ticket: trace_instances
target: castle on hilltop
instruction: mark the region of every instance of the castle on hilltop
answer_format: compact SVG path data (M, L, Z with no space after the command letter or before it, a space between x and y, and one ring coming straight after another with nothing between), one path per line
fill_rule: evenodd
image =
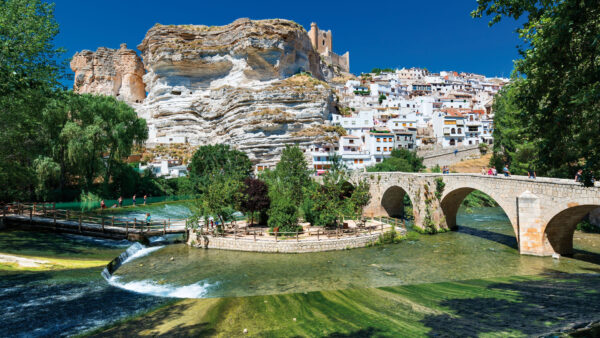
M312 22L310 31L308 33L310 39L313 47L321 56L325 63L334 67L338 67L343 72L350 73L349 51L340 56L332 51L332 35L331 30L323 31L325 30L320 30L315 22Z

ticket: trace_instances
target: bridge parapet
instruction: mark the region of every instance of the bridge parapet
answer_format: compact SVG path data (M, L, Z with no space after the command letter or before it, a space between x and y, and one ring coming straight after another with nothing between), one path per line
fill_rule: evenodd
M572 241L573 233L578 222L593 209L600 207L600 183L596 182L595 187L585 187L579 183L566 179L544 178L530 179L523 176L514 176L508 177L471 174L407 173L397 172L369 172L365 173L355 173L351 176L354 181L365 179L370 182L371 202L365 210L366 216L403 216L405 194L411 200L415 225L425 230L433 232L456 228L456 214L465 197L474 190L482 191L495 200L502 208L511 222L521 253L536 255L569 254L573 252Z

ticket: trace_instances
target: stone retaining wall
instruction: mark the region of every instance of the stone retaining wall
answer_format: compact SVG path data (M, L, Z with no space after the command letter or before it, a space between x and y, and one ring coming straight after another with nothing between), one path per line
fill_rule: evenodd
M469 146L471 147L453 148L446 148L439 150L421 153L417 152L418 155L423 157L423 164L427 167L433 167L437 165L441 167L445 165L449 166L453 164L457 163L465 159L472 158L479 158L481 154L478 146ZM458 150L456 154L454 154L454 150Z
M192 239L197 237L195 233L189 235L190 240L189 244L200 247L205 247L209 249L221 249L228 250L273 253L302 253L341 250L365 247L378 239L379 234L365 235L357 237L348 237L337 239L309 240L305 240L296 241L295 239L279 240L278 242L272 241L245 239L236 239L224 237L219 237L205 236L194 243Z

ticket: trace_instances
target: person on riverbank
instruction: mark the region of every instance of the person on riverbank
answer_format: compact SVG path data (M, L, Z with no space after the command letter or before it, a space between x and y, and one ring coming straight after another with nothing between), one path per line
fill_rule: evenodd
M136 204L136 194L134 194L132 198L133 205L135 208Z
M101 210L102 210L106 209L106 205L104 200L101 200L100 207L101 205Z
M150 213L146 213L146 225L149 226L150 226L151 218L151 217Z
M575 182L582 182L582 176L583 170L581 169L579 169L576 174L575 177Z
M505 165L503 169L503 173L505 177L510 177L511 175L510 171L509 170L508 165Z
M118 207L120 208L122 207L123 199L121 195L118 199Z
M146 205L147 199L147 195L144 195L143 200L144 198L144 202L143 205Z

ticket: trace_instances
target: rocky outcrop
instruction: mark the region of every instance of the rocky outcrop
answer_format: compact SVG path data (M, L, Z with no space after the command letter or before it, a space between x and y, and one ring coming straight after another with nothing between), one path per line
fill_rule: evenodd
M70 64L72 70L75 72L74 91L78 93L91 93L116 96L119 99L131 104L140 103L145 99L145 87L143 82L144 68L140 58L135 51L127 48L126 44L122 44L118 50L101 47L95 52L87 50L82 51L74 55Z
M156 143L186 142L194 144L226 143L246 152L255 163L273 163L278 159L281 149L288 144L309 145L321 136L328 136L324 128L321 135L304 131L322 127L332 111L333 92L322 79L319 56L313 49L307 34L301 26L291 21L277 19L255 21L240 19L228 25L216 27L186 25L178 26L157 25L151 28L139 46L147 72L144 78L148 95L141 106L136 108L139 114L148 121L150 132L149 145ZM310 72L313 76L298 74L303 72Z

